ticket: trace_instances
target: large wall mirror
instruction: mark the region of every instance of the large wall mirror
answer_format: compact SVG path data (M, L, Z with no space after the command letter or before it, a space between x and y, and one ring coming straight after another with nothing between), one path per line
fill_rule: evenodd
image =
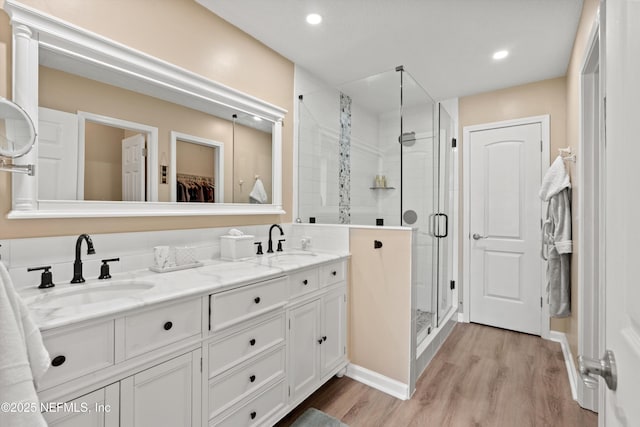
M282 120L286 110L235 90L47 15L11 0L7 0L4 7L11 17L14 35L14 85L22 98L17 100L34 119L39 132L36 147L23 161L36 164L36 177L16 177L13 187L13 208L9 218L105 216L243 214L283 214L281 191Z

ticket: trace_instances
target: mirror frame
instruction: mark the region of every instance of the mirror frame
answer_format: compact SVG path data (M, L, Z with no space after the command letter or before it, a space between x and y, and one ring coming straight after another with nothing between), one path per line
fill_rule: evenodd
M14 102L20 105L32 117L37 135L38 129L38 77L40 64L165 100L219 117L228 117L230 109L256 116L272 123L272 205L227 203L211 204L181 204L169 202L119 202L38 200L37 195L37 176L15 175L12 181L12 208L7 218L55 218L212 215L275 215L284 214L282 203L282 123L287 110L204 77L19 3L15 0L5 0L4 9L11 19L13 39L13 85ZM16 160L17 164L38 163L38 138L30 152Z

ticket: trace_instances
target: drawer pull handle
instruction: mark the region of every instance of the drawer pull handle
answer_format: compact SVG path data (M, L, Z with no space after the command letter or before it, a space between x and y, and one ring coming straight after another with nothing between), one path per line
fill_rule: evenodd
M164 329L168 331L169 330L171 329L173 325L171 321L169 321L164 324Z
M261 300L261 298L260 297L256 297L254 300L255 304L259 304Z
M337 274L337 271L333 271L330 273L334 276L338 275Z
M255 419L257 415L258 414L254 411L250 413L250 417L251 419Z
M323 342L327 340L327 336L323 336L322 338Z
M250 339L249 343L250 343L251 346L254 346L256 344L256 340L254 339Z
M323 340L321 337L319 340L318 338L318 343L321 344L322 344Z
M306 279L302 281L303 285L307 285L308 284L308 280Z
M52 366L56 367L60 366L65 363L66 359L67 358L63 355L59 355L52 359L51 364Z
M252 383L256 380L256 376L255 375L251 375L249 378L250 382Z

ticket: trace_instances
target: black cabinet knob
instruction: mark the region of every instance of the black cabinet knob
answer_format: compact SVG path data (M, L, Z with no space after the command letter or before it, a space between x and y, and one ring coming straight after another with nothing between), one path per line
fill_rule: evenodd
M171 329L173 325L171 321L169 321L164 324L164 329L168 331L169 330Z
M322 339L324 341L328 340L327 339L327 336L323 336Z
M250 339L249 343L250 343L251 346L254 346L256 344L256 340L254 339Z
M337 271L332 271L331 275L332 274L334 276L338 275L337 274Z
M323 340L321 337L319 340L318 338L318 343L321 344L322 344Z
M258 414L254 411L250 413L250 417L251 419L255 419L257 415Z
M254 300L255 303L258 304L260 303L261 299L260 297L256 297Z
M52 359L51 364L52 366L56 367L60 366L65 363L66 359L67 358L63 355L59 355Z
M308 284L308 280L306 279L302 281L303 285L307 285Z
M255 375L251 375L249 378L250 382L252 383L256 380L256 376Z

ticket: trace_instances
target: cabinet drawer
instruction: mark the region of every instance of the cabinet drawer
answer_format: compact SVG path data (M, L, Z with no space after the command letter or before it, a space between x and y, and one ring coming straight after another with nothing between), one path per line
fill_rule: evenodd
M318 268L307 270L291 274L289 278L289 293L290 297L294 297L318 289L319 285L318 272Z
M320 272L320 286L326 286L340 282L346 280L346 261L340 261L334 263L328 264L321 267Z
M284 382L280 382L248 402L239 409L232 413L227 417L213 420L209 423L210 427L214 426L227 427L240 427L264 425L278 412L283 408L285 399L285 387Z
M130 358L144 353L200 334L201 330L201 299L195 299L146 311L141 313L125 317L125 358Z
M209 404L210 418L219 413L231 404L244 398L266 384L270 381L284 375L285 355L284 347L281 347L274 351L267 353L251 363L229 375L225 375L211 381L210 385L209 400Z
M81 326L67 329L46 331L43 335L43 340L52 360L52 365L41 381L39 389L43 390L62 383L82 376L114 364L114 322L110 320L102 323Z
M287 279L283 277L266 281L256 284L235 289L217 294L212 294L210 303L211 305L210 323L212 331L216 331L227 327L284 305L286 299L287 289L286 290Z
M209 376L210 378L218 374L247 359L256 355L267 348L278 344L285 341L285 316L283 312L281 315L277 317L251 327L217 342L213 343L209 345Z

